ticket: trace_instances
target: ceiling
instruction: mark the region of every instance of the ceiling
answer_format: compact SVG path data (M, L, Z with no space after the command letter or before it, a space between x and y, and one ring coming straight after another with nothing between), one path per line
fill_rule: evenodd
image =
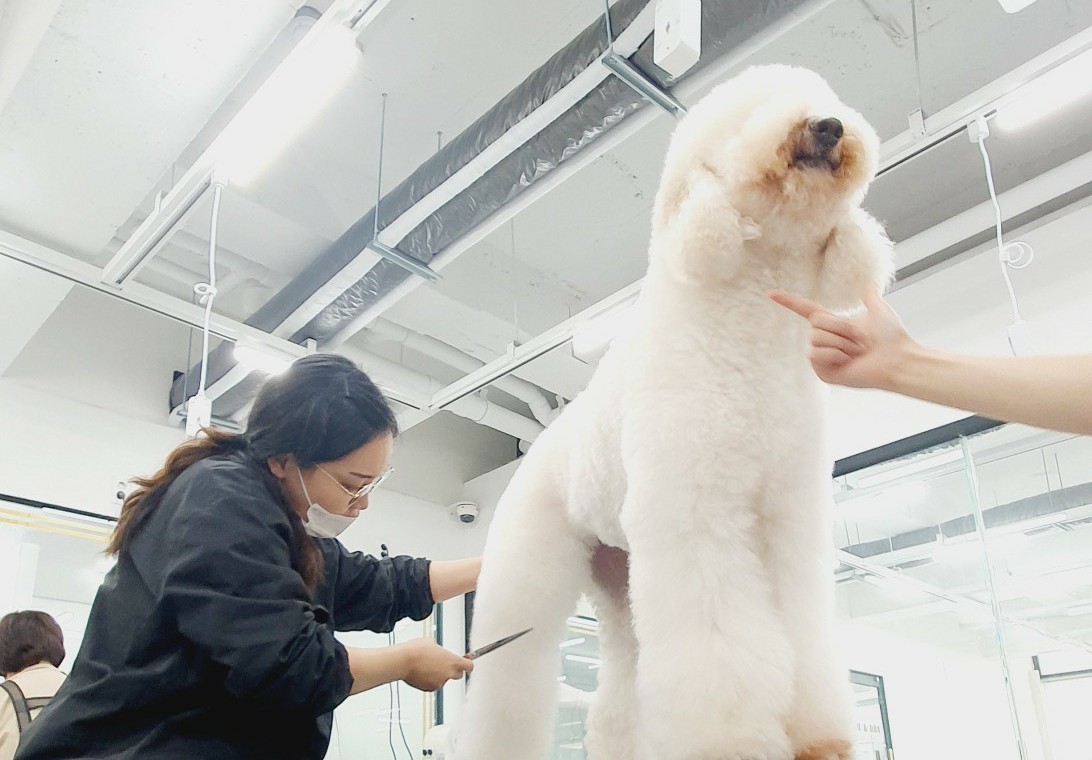
M347 71L313 71L313 87L344 73L332 97L306 114L300 130L254 179L225 188L219 222L217 315L224 325L240 325L288 285L375 203L380 170L385 194L601 16L602 4L583 0L531 5L482 0L452 5L410 0L353 3L339 0L312 3L316 11L299 14L300 1L212 0L166 5L124 0L2 0L0 49L0 231L32 244L52 271L67 267L97 284L97 273L155 209L156 198L184 178L263 82L320 24L370 8L355 32L358 54ZM581 311L638 280L643 274L652 199L673 119L649 107L633 117L637 126L511 214L496 214L479 228L472 244L443 268L440 282L413 289L385 306L383 320L433 339L475 360L466 365L363 324L339 347L376 373L397 364L423 383L406 394L426 406L428 393L466 375L470 367L499 360ZM986 91L1011 89L1012 72L1092 28L1092 5L1066 0L1040 0L1016 15L1005 14L995 0L940 3L923 0L837 0L809 4L796 23L727 66L712 66L674 93L690 104L714 83L750 63L787 62L815 68L877 127L889 155L906 142L911 110L939 119L961 101ZM193 315L193 285L206 279L211 202L207 194L121 294L102 288L86 297L35 285L35 315L6 346L0 368L42 367L64 335L79 336L89 300L118 296L153 302L165 313ZM899 243L914 239L987 199L980 156L958 128L946 140L886 169L865 201ZM1086 98L1057 117L988 140L1000 193L1092 152L1092 100ZM550 407L577 394L595 369L563 345L514 370ZM147 372L161 372L166 395L172 372L192 365L191 335L177 329L148 361ZM526 395L489 386L481 396L504 411L535 423ZM119 342L137 345L148 331L134 315L111 323ZM972 225L955 236L955 251L972 248L986 227ZM27 300L27 285L6 286L5 296ZM1033 213L1057 212L1047 201Z

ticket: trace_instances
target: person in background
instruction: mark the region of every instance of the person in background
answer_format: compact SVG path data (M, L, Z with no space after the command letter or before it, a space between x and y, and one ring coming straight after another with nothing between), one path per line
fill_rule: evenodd
M0 697L0 760L12 760L20 741L20 735L56 693L66 676L58 669L65 657L62 629L51 616L42 611L19 611L5 615L0 621L0 672L6 680L0 686L4 692Z
M426 638L377 649L346 648L334 637L335 630L391 631L402 618L425 619L436 603L475 588L481 558L439 563L407 557L378 558L348 551L336 538L369 506L369 495L388 474L397 424L389 404L368 376L342 355L314 354L299 359L283 374L269 378L258 393L242 435L212 430L175 448L155 476L135 480L139 488L125 500L108 551L118 556L93 602L86 634L70 676L50 706L24 736L18 760L77 758L321 759L327 752L334 709L349 695L400 679L422 690L434 690L472 669L472 662Z
M782 291L770 291L770 299L810 321L811 362L816 374L825 382L851 387L880 389L963 410L994 419L1076 434L1092 434L1092 354L1050 356L986 357L944 353L924 347L909 337L897 316L876 291L870 289L862 296L867 311L855 317L838 317L808 299Z

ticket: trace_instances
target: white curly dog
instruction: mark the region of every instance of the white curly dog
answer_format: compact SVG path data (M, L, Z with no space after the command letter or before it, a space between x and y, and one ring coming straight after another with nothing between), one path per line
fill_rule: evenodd
M878 139L861 115L842 104L820 76L797 67L754 67L714 89L680 121L670 145L654 211L648 269L629 329L615 340L587 388L535 442L501 500L489 531L472 628L474 647L533 625L534 632L478 661L454 740L458 760L538 760L546 757L555 714L559 643L580 592L586 592L598 611L602 665L585 741L591 757L601 760L823 760L850 757L852 732L848 679L834 655L830 461L826 439L824 390L808 364L807 323L768 300L769 288L792 289L837 310L855 306L867 285L885 285L891 270L891 244L879 224L858 207L877 166Z

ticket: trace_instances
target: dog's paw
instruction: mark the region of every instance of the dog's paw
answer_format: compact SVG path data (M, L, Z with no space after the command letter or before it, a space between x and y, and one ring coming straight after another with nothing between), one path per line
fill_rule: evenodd
M841 739L833 739L813 743L796 752L794 760L852 760L853 755L852 746L849 742Z

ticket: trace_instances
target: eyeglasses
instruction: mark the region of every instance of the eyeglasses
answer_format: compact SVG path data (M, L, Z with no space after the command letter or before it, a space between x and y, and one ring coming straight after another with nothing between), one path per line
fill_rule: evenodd
M348 504L350 506L354 503L371 492L383 482L393 471L393 466L389 466L377 477L354 492L348 489L332 475L320 465L314 465L321 471L350 497Z

